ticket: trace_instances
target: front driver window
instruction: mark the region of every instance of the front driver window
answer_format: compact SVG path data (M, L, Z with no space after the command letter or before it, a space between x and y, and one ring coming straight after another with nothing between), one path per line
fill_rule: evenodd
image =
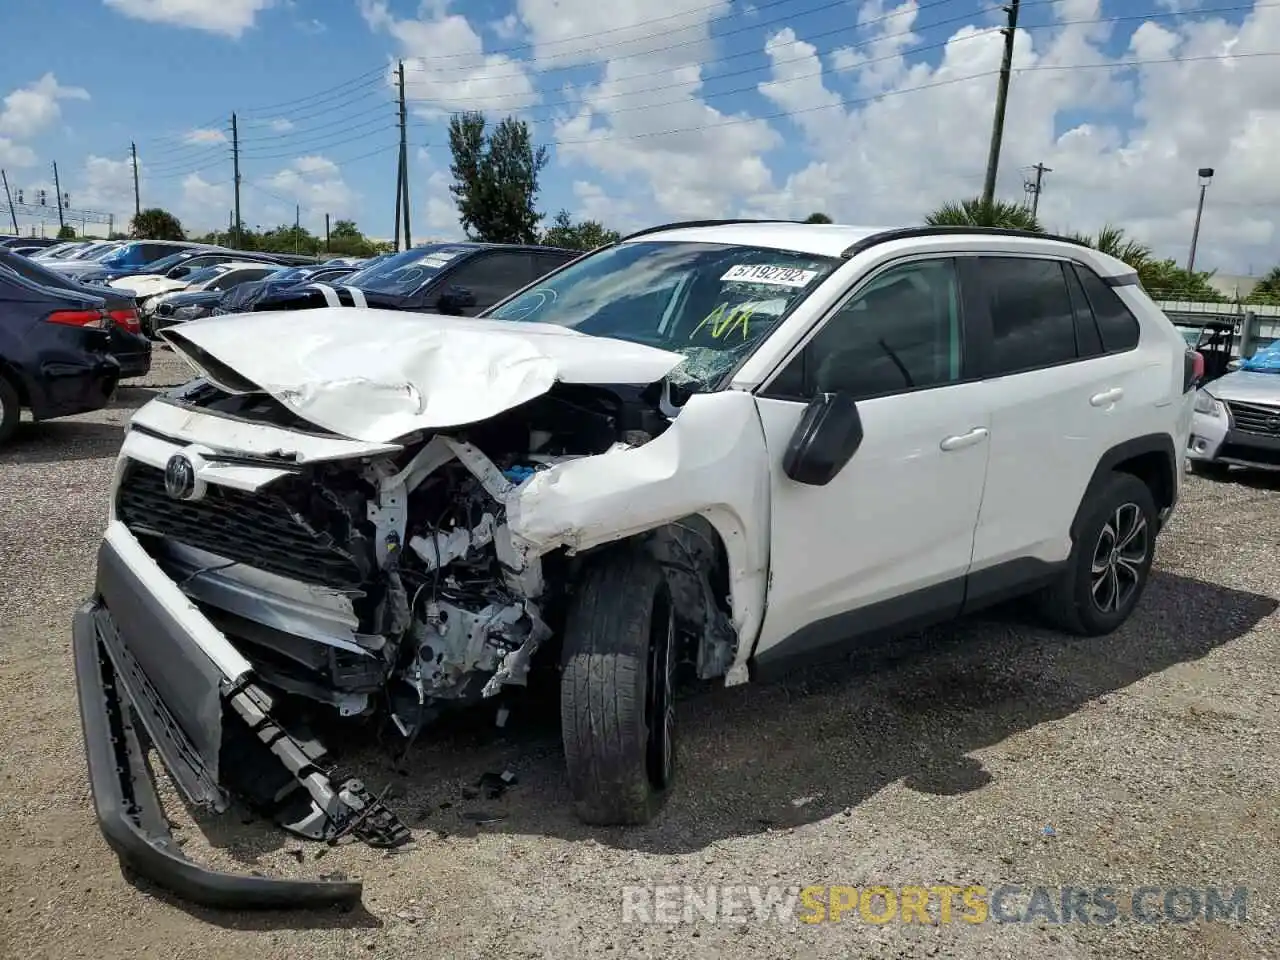
M845 392L857 400L944 385L962 379L962 342L958 284L954 260L930 259L893 267L873 279L833 315L779 376L769 392L774 395L806 400L824 392Z

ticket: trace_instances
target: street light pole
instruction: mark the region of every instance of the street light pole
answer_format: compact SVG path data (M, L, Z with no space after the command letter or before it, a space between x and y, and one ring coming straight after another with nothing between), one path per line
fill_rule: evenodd
M1214 175L1214 169L1206 167L1198 169L1199 187L1199 198L1187 266L1187 274L1193 274L1202 215L1207 188Z

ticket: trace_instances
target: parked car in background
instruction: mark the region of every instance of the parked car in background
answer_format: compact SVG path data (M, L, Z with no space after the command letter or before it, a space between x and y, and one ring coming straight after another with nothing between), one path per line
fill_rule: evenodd
M110 284L117 280L132 281L155 277L181 280L197 270L221 263L233 261L264 263L279 266L283 265L275 255L218 248L211 249L197 248L175 253L141 267L103 267L82 276L86 282ZM130 282L114 284L120 287L130 287Z
M91 272L101 267L113 268L120 267L145 267L175 253L187 250L217 250L207 245L184 241L169 241L135 240L119 242L117 248L108 252L104 255L95 255L95 263L82 262L61 264L58 268L72 273Z
M52 268L71 276L77 277L96 269L99 262L104 262L107 258L119 255L126 245L117 241L93 244L73 252L64 257L49 260L49 264Z
M12 437L18 425L21 409L28 409L36 422L100 409L111 400L120 376L120 364L108 353L110 320L105 316L105 299L76 291L38 285L6 268L0 271L0 445Z
M505 245L466 242L430 244L378 258L335 285L312 283L281 290L253 304L254 311L304 309L325 306L362 306L472 316L583 254L579 251L537 246Z
M99 287L91 287L20 255L11 249L0 248L0 269L7 269L33 283L52 288L66 290L103 299L105 312L110 321L108 351L120 364L120 378L125 379L145 376L150 370L152 358L151 342L142 332L134 300L128 294Z
M186 293L202 293L207 292L219 295L241 284L262 279L286 268L273 264L234 261L207 267L192 274L183 281L166 281L171 284L180 282L181 286L156 293L136 292L135 298L143 331L147 336L153 337L157 329L156 318L174 316L173 299ZM209 304L210 310L217 300L211 300Z
M83 252L96 241L75 240L77 241L67 241L52 245L36 253L31 255L34 259L47 260L55 260L66 259L75 254Z
M1192 471L1204 475L1222 477L1234 466L1280 471L1280 344L1272 344L1256 351L1252 357L1238 362L1231 371L1206 384L1197 394L1191 434L1187 454Z
M8 236L0 239L0 247L6 247L12 249L19 247L26 247L46 249L66 242L55 238Z
M355 272L358 267L340 265L334 266L331 260L324 264L316 266L287 268L262 279L243 283L226 292L209 312L214 315L245 312L252 310L255 303L284 289L311 282L332 283Z

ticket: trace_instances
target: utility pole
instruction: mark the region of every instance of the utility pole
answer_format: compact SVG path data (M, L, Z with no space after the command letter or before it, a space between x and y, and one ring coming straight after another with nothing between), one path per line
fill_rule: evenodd
M400 157L402 199L401 204L403 213L405 250L412 248L410 224L410 199L408 183L409 177L409 169L407 155L407 115L405 93L405 77L403 60L398 63L399 97Z
M139 180L136 143L131 143L133 183L135 198L135 218L140 215L140 203Z
M326 253L330 251L330 213L325 213L325 251Z
M55 185L55 192L57 197L57 201L60 229L65 225L63 214L63 207L62 196L56 162L52 163Z
M999 78L983 195L982 198L984 207L990 207L994 199L1010 78L1020 0L1010 0L1010 5L1004 8L1008 17L1008 26L1000 31L1004 36L1004 48Z
M398 151L397 156L398 163L396 185L395 210L395 219L394 248L398 253L401 248L402 233L401 226L401 212L403 192L404 164L403 152Z
M241 229L241 217L240 194L241 178L239 168L239 151L237 117L233 111L231 118L233 155L234 196L234 243L238 249L242 244Z
M0 169L0 177L3 181L3 185L15 235L20 235L14 204L7 179L7 173Z
M295 255L299 253L300 241L300 205L295 205Z
M1027 193L1031 198L1030 210L1033 219L1037 216L1039 199L1042 192L1042 182L1044 174L1053 171L1041 162L1030 168L1035 171L1034 179L1028 179L1024 181L1024 186Z

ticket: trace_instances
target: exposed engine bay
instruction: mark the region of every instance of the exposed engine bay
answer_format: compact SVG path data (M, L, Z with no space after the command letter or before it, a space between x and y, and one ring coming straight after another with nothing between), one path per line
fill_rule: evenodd
M176 498L167 472L134 460L124 463L115 507L117 516L198 609L235 645L272 696L324 705L343 717L385 715L408 743L447 709L496 698L508 687L525 685L538 654L551 656L580 555L562 549L540 554L524 549L507 525L510 497L538 473L564 461L645 445L668 429L685 399L677 386L663 380L645 388L557 383L550 391L481 423L403 438L396 454L301 464L282 455L245 457L191 451L211 463L282 471L282 476L254 490L198 481ZM688 673L705 679L725 675L737 652L724 559L710 524L694 515L644 535L647 546L665 567L680 628L682 664ZM264 393L233 393L198 379L163 402L316 435L324 433ZM316 831L297 813L283 825L308 836Z

